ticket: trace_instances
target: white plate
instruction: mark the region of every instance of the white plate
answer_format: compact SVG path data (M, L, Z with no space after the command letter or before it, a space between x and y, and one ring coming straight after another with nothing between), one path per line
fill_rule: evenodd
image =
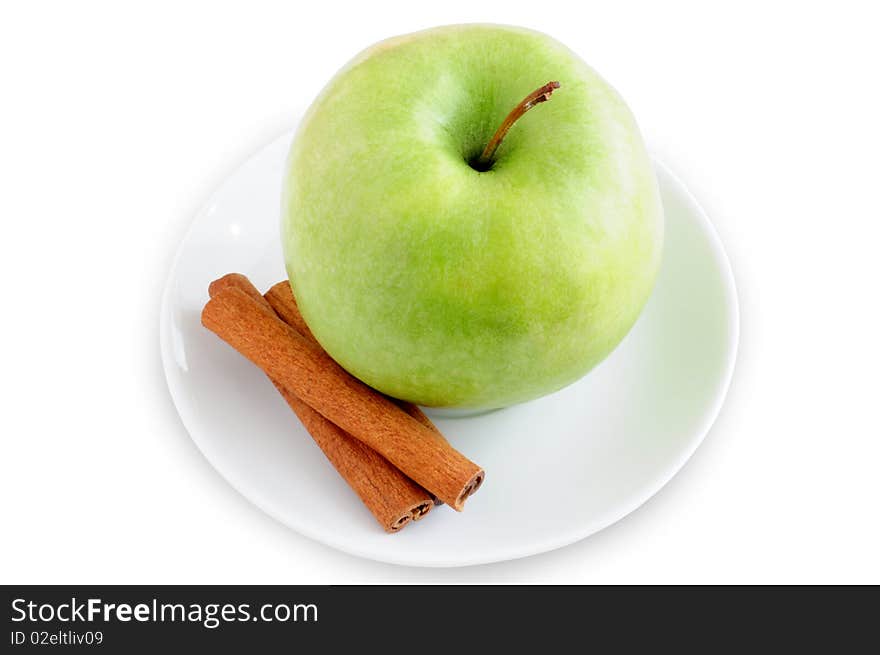
M610 357L578 383L540 400L471 418L436 418L439 427L456 447L487 470L486 482L461 514L440 506L423 521L391 536L385 533L320 452L265 375L199 324L209 281L231 271L245 272L261 290L285 277L279 234L280 179L292 134L285 134L253 157L225 181L198 215L181 245L167 283L160 316L161 351L171 394L188 432L213 466L242 494L274 518L305 535L346 552L386 562L425 566L457 566L500 561L536 554L575 542L621 519L657 492L686 462L707 433L720 408L732 375L738 338L738 308L731 269L711 223L681 183L663 165L656 165L667 219L664 262L654 294L633 330Z

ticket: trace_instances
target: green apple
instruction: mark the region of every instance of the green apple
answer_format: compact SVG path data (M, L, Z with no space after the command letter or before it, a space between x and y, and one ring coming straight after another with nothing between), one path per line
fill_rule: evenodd
M287 269L304 319L327 352L352 374L386 394L431 407L495 408L535 398L572 384L608 355L631 329L652 290L662 254L663 215L655 175L634 118L616 91L571 51L546 35L525 29L490 25L462 25L433 29L384 41L359 54L328 84L306 113L292 144L284 180L282 234Z

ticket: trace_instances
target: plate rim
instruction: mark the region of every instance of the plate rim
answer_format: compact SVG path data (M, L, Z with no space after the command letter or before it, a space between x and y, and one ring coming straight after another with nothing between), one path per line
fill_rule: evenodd
M427 561L416 558L390 557L372 548L359 548L346 541L316 532L288 517L283 518L263 503L243 491L237 483L217 467L193 429L196 419L179 399L183 396L176 364L171 353L171 293L183 252L197 225L210 210L226 183L265 152L283 140L289 142L295 133L294 129L286 131L258 148L226 174L196 211L178 245L170 265L161 296L159 318L159 347L166 383L174 406L189 437L213 470L242 497L274 520L311 540L353 556L395 565L428 568L450 568L480 565L520 559L552 551L578 542L616 523L631 514L661 491L687 463L705 439L718 417L731 385L738 355L740 334L740 310L735 277L732 266L717 230L700 204L680 178L654 154L650 155L652 164L676 186L676 190L687 200L698 217L722 276L726 297L728 339L725 362L720 384L711 403L706 404L699 426L675 462L667 466L656 482L620 509L545 542L532 542L526 547L512 547L489 556L450 559L434 558Z

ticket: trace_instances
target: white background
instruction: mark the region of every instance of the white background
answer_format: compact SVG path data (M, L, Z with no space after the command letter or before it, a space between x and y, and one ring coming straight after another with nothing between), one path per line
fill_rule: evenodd
M880 287L880 48L870 3L819 3L531 2L268 3L252 1L237 3L3 3L0 13L0 238L2 355L0 583L765 582L880 582L880 388L878 351ZM732 259L743 315L740 354L729 399L708 438L682 472L656 497L623 521L579 544L526 560L455 570L412 569L360 560L314 543L265 517L227 485L196 450L175 413L161 371L157 333L160 293L177 244L206 196L242 159L291 126L291 118L354 53L383 37L439 24L478 21L514 23L546 31L576 50L624 95L638 118L651 149L685 180L712 218Z

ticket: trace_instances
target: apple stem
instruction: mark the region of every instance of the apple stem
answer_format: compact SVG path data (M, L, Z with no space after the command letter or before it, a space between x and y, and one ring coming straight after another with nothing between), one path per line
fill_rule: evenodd
M510 129L518 119L522 117L527 111L536 105L549 100L554 90L558 89L561 84L557 81L551 81L537 89L524 98L506 117L481 154L472 165L479 171L488 171L494 162L494 157L496 152Z

